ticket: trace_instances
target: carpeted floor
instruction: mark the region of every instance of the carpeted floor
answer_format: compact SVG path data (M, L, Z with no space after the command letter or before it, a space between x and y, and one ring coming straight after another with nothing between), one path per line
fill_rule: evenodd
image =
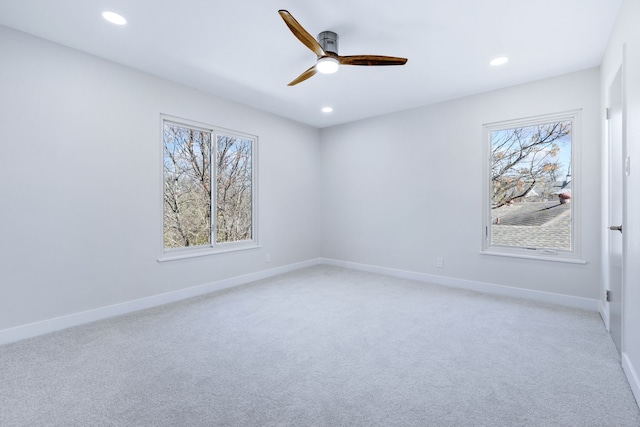
M325 266L318 266L222 292L82 326L0 347L0 426L640 426L640 412L621 369L619 356L597 313L441 287L413 281Z

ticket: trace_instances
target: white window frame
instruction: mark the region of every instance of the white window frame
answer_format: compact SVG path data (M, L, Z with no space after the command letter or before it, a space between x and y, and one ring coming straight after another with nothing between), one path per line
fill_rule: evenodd
M483 205L482 254L491 255L573 263L586 263L582 258L582 238L581 234L582 200L581 184L582 180L580 155L581 149L581 109L542 115L519 119L483 124L483 157L484 161L483 180ZM572 121L571 142L571 174L572 178L571 187L572 196L571 207L571 250L565 250L549 248L531 248L501 245L491 244L491 229L492 225L491 204L492 191L491 180L491 169L492 163L490 134L495 131L564 121Z
M205 245L177 248L165 248L163 238L161 238L161 255L158 259L160 262L204 256L250 249L259 248L258 235L258 136L204 123L165 114L161 114L160 127L160 165L164 165L164 128L167 123L194 129L210 133L211 137L211 147L210 151L211 159L211 202L212 216L210 243ZM232 136L252 141L251 154L252 204L251 239L242 241L218 243L216 237L217 232L216 197L215 185L216 181L216 165L217 135ZM160 237L164 235L164 168L160 167L160 177L161 195L160 199L162 216Z

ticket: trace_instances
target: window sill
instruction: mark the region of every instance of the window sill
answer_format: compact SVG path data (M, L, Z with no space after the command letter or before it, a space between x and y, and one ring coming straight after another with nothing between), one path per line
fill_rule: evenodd
M177 250L165 253L158 258L158 262L164 262L208 256L214 255L248 250L260 248L260 245L253 243L250 244L236 245L220 248L222 247L211 248L187 249Z
M492 249L487 249L480 252L482 255L497 256L544 261L558 262L576 264L587 264L587 261L574 256L555 253L556 254L546 254L540 251L530 251L536 253L531 253L508 251L503 251Z

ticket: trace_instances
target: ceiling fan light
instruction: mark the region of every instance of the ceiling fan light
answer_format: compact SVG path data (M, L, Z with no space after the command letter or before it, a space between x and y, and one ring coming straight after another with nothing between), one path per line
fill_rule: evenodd
M318 60L316 65L316 69L319 73L326 74L331 74L337 71L339 67L339 63L337 59L332 57L323 57Z

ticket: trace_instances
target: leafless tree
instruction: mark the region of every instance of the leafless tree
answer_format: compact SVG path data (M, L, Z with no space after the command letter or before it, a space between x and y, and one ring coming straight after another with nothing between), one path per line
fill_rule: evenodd
M217 213L217 242L225 242L247 240L252 238L252 155L251 151L252 147L251 141L235 137L219 135L217 139L216 161L217 165L217 191L216 195Z
M165 247L170 248L194 246L210 243L211 227L211 172L210 168L211 148L210 133L180 126L167 124L164 130L164 235Z
M216 243L224 243L252 239L252 141L232 136L217 135L215 143L215 170L211 170L211 156L212 144L210 132L166 123L164 130L164 243L166 248L175 248L210 244L212 236L212 201L215 202L216 219L215 224L216 230L215 235ZM212 195L211 180L213 176L216 181L215 194Z
M560 144L565 144L566 137L571 134L571 121L560 122L491 132L491 160L493 193L492 198L492 207L496 208L523 198L536 187L543 188L545 184L555 182L561 166L558 157L560 150Z

